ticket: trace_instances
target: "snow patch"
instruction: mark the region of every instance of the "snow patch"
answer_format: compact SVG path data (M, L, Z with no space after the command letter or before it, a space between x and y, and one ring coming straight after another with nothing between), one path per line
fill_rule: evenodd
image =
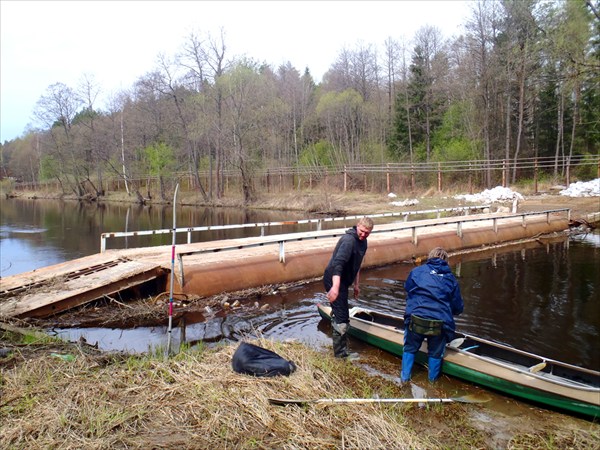
M402 207L403 206L410 206L414 205L419 204L419 201L416 199L406 199L403 201L394 201L389 203L389 204L394 206L398 206Z
M499 202L518 200L522 200L525 198L520 193L513 191L509 188L507 188L500 186L498 186L492 189L487 189L477 194L466 194L453 197L458 200L464 200L470 202L482 202L486 203Z
M586 182L582 182L580 181L570 184L569 187L559 192L560 195L572 197L591 197L600 196L600 178Z

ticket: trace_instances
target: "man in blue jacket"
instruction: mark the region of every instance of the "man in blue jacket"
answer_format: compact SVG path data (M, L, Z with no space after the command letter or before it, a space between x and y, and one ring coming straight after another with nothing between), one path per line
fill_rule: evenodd
M334 356L344 358L349 356L347 345L347 333L349 324L348 289L354 282L354 298L357 299L359 295L360 268L367 249L367 238L370 234L374 225L371 218L363 217L339 239L331 258L324 272L323 281L332 310L332 332Z
M415 356L424 340L427 339L428 355L428 377L430 381L435 381L441 374L442 359L444 354L446 344L453 339L455 328L454 316L462 313L464 306L463 300L458 283L447 262L448 256L446 251L440 247L435 247L429 254L425 264L415 268L411 271L404 285L407 295L407 304L404 317L405 323L404 346L401 371L401 382L410 380Z

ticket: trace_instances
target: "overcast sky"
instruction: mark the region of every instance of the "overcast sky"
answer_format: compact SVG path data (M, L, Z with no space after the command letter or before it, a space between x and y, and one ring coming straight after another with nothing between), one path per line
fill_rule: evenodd
M359 44L372 44L382 51L387 38L410 39L421 26L430 25L438 27L446 37L460 34L469 12L469 1L408 1L288 1L32 1L0 0L0 85L0 142L22 136L29 124L35 126L33 115L36 103L50 85L60 82L75 89L84 75L91 76L101 88L104 98L121 90L130 88L137 79L153 69L160 52L172 58L192 31L202 36L209 32L216 37L223 27L229 56L244 55L276 67L288 61L302 73L307 66L318 83L343 48L354 49ZM105 108L101 99L98 108Z

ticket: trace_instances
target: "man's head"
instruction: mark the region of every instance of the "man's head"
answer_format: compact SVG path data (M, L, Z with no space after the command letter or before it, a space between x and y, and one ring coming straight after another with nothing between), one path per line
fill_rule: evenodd
M429 256L428 254L428 259L438 258L444 260L445 262L448 258L448 255L446 251L442 248L440 247L436 247L430 251Z
M357 233L359 240L365 240L370 234L372 230L374 225L372 219L368 217L362 217L357 224Z

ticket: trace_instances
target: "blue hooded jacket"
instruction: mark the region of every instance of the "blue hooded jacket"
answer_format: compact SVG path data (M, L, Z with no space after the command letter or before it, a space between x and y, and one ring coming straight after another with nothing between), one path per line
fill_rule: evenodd
M464 305L459 285L447 262L439 258L431 258L423 265L415 268L411 271L404 285L407 293L407 304L404 317L406 326L410 323L410 316L414 314L425 319L444 320L444 332L451 338L455 329L455 324L453 316L462 314Z

